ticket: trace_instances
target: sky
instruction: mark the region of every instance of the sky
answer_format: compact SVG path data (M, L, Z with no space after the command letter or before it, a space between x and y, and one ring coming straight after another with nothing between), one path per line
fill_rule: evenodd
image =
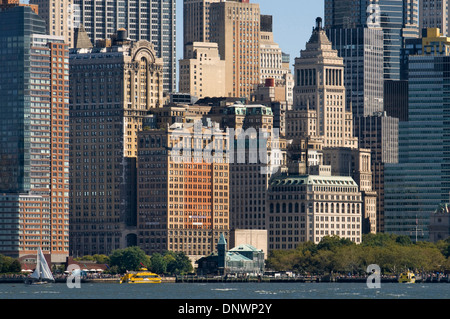
M304 49L306 44L310 37L317 17L323 17L324 13L324 0L250 0L251 3L259 3L261 14L273 16L273 26L274 40L280 47L282 51L290 55L291 65L294 63L294 59L300 56L300 51ZM183 34L183 0L176 0L177 12L177 60L181 59L183 50L182 44Z

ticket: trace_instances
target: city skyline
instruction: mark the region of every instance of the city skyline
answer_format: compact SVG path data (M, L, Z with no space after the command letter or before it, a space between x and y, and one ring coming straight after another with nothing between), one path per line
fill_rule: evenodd
M222 166L212 180L209 166L201 166L206 171L189 173L191 163L168 163L166 187L155 176L162 169L139 171L139 165L155 148L153 134L148 136L149 144L142 154L138 153L142 132L182 125L184 129L196 121L207 127L242 131L253 144L266 145L269 153L281 148L278 174L313 176L351 177L359 188L358 195L344 195L350 189L316 185L315 190L325 194L305 193L303 198L273 198L281 201L275 213L323 213L314 217L316 223L308 216L301 228L318 241L322 235L334 234L339 227L336 213L350 212L357 215L346 218L352 241L361 242L361 234L383 232L384 204L384 179L382 163L397 164L395 159L380 159L379 154L402 149L395 158L404 158L409 154L401 145L405 126L390 118L388 108L404 108L399 104L380 103L385 99L392 102L397 96L422 108L430 107L402 88L400 74L408 75L414 54L425 55L430 52L445 56L450 56L448 41L437 29L427 29L431 36L413 37L418 32L417 9L418 0L392 0L392 14L382 0L375 9L376 16L400 15L395 33L397 41L391 42L392 25L365 21L370 8L366 1L346 2L324 0L325 12L306 12L307 17L294 19L264 2L242 0L211 2L204 0L183 1L183 16L172 5L166 17L184 29L167 51L175 52L175 46L182 40L185 46L176 50L190 65L179 59L178 79L195 91L169 89L165 85L165 61L147 30L136 32L151 19L152 24L164 26L164 21L158 22L158 0L134 0L133 5L123 2L108 2L104 9L118 10L118 21L102 18L102 1L87 2L79 13L91 12L90 19L73 30L77 45L66 52L66 58L24 55L23 64L36 73L31 80L20 69L13 75L8 68L21 59L11 54L11 47L17 48L18 54L29 49L28 40L23 42L4 26L0 34L3 38L0 75L5 80L0 89L10 88L15 79L23 89L4 91L7 98L22 98L35 108L48 105L56 110L57 95L66 97L70 126L65 133L41 132L43 123L32 118L32 125L3 132L2 139L5 150L11 148L11 136L24 132L17 140L16 154L24 154L25 162L13 163L9 169L6 154L3 163L3 182L14 178L16 170L24 169L23 180L38 185L50 174L43 172L47 152L41 136L70 136L69 160L67 194L71 255L111 253L115 249L137 245L152 248L188 249L188 255L204 255L212 252L222 230L226 239L232 229L266 229L270 243L275 243L285 235L284 226L297 228L296 223L285 225L280 223L301 220L301 216L273 216L273 229L267 228L268 187L274 175L256 179L257 167L250 165ZM45 32L62 41L54 31L56 22L37 15L17 0L3 1L2 16L10 18L18 6L39 24L30 29L31 39ZM60 92L56 78L50 82L42 79L46 60L55 68L64 61L68 67L65 77L69 92ZM323 200L347 200L358 200L354 209L341 210L341 205L321 205ZM0 102L1 112L28 112L28 105ZM24 189L31 194L57 196L56 183L41 189ZM306 211L288 209L288 199L305 200ZM39 171L28 176L27 152L31 148L31 163L39 165ZM204 175L202 188L184 186L199 174ZM434 201L423 212L425 226L434 207L443 203ZM212 94L207 85L217 86L224 78L225 91ZM428 163L443 162L445 157L436 152L428 157ZM266 128L265 140L246 129ZM138 222L144 215L155 213L155 207L159 207L155 221L143 218L144 224ZM7 194L22 194L20 189L8 186L2 191ZM160 240L155 240L154 223L161 223ZM161 195L158 203L145 204L155 194ZM280 141L274 138L272 128L282 132ZM205 204L212 194L216 197L214 205ZM394 214L403 222L406 217L403 211ZM47 217L47 207L35 212ZM135 19L138 13L147 19L139 22ZM414 89L409 80L405 86L413 93ZM29 133L33 142L42 144L26 144ZM52 40L41 40L43 46L50 45ZM55 17L62 26L63 14ZM359 90L355 80L365 82ZM43 246L46 242L35 242L33 247ZM284 238L297 246L297 239ZM57 155L53 155L52 165L57 165ZM193 229L201 229L196 240ZM307 33L306 20L313 29ZM395 93L385 88L399 87ZM406 15L411 12L414 19L410 21ZM41 116L48 111L35 110ZM57 209L58 203L51 203L52 209ZM346 185L345 181L336 181L338 185ZM18 21L21 28L28 22ZM319 11L319 5L309 9ZM168 202L162 196L172 196ZM44 84L52 84L51 91ZM124 25L126 16L130 25ZM282 244L281 249L292 247ZM436 41L445 45L435 46Z

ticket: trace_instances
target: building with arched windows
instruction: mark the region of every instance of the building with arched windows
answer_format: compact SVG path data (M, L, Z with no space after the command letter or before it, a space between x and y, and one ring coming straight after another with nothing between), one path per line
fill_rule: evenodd
M143 121L151 109L163 107L163 62L156 54L152 44L144 40L134 42L129 40L125 29L120 29L112 38L97 42L95 47L87 48L77 48L70 51L70 178L70 254L74 256L100 254L110 254L113 250L137 244L136 226L137 222L136 193L136 165L138 132L143 129Z
M350 176L331 176L331 166L319 166L311 175L301 174L281 174L270 181L268 193L268 207L266 224L268 231L268 250L293 249L299 244L308 241L319 243L323 237L336 235L342 238L346 238L356 243L361 243L363 198L357 183Z

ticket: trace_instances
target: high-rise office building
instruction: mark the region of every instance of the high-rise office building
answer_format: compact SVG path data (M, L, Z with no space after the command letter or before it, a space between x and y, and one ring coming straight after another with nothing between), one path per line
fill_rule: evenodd
M264 84L266 79L274 79L275 81L284 82L286 79L286 74L292 75L288 64L283 63L283 53L278 44L274 41L273 26L273 17L269 15L261 15L260 28L260 33L261 37L260 42L260 52L261 60L260 65L261 83Z
M183 0L183 48L185 49L188 44L192 44L194 42L210 42L210 8L212 3L216 3L222 0ZM186 57L186 53L185 51L184 57Z
M68 47L63 38L46 34L45 22L27 6L17 6L0 12L0 90L2 97L0 101L0 150L0 204L2 213L0 217L1 236L0 253L17 257L22 257L28 254L35 255L38 248L51 255L51 260L57 262L64 261L69 252L69 131L69 70Z
M164 125L160 128L149 128L140 132L138 138L137 202L138 208L138 245L147 253L170 251L181 251L191 256L204 256L213 253L221 235L228 238L229 234L229 175L228 152L228 134L215 124L203 125L202 120L191 123L174 123L169 127Z
M39 14L39 9L37 5L24 3L20 3L20 0L0 0L0 11L2 11L18 6L27 6L31 8L36 14Z
M380 112L369 116L359 117L356 124L359 138L359 147L371 150L371 165L373 189L377 194L377 213L376 218L377 232L384 232L384 168L386 163L398 163L398 127L399 119L394 117L389 116L384 112Z
M230 229L266 229L266 205L268 184L271 177L280 171L286 163L286 141L274 128L274 115L271 106L255 104L246 105L238 104L219 106L214 106L206 117L219 124L223 130L229 129L235 133L230 139L230 147L233 151L229 155L230 183Z
M144 40L136 42L128 41L125 30L120 30L111 41L105 41L105 46L97 46L90 49L83 48L70 50L70 97L71 101L70 122L71 129L70 138L71 148L70 161L72 169L71 176L71 213L70 228L71 238L70 252L73 256L111 253L115 249L136 245L136 164L138 131L143 130L143 120L148 114L149 109L163 106L163 64L156 54L151 43Z
M176 89L176 70L177 66L176 61L176 0L149 0L109 1L103 2L99 5L91 0L73 0L78 17L77 21L84 26L93 44L98 40L110 38L117 30L123 28L127 30L129 38L133 41L146 40L152 43L157 56L163 59L164 79L164 91L173 93Z
M179 87L178 91L184 93L188 93L199 98L212 97L221 97L225 96L225 61L220 58L217 43L199 42L194 42L185 46L185 58L179 61Z
M448 36L450 31L449 28L449 11L449 0L421 0L420 3L419 16L420 14L419 23L420 29L439 28L444 36Z
M293 110L289 113L302 112L309 112L315 119L315 126L308 125L304 127L294 122L286 126L286 133L288 138L297 131L302 131L305 135L323 139L323 147L340 147L357 148L357 139L353 135L353 123L351 111L347 110L346 97L346 89L344 85L344 62L342 57L338 56L337 50L332 49L332 45L322 27L322 19L317 17L316 24L310 39L306 45L306 49L301 51L301 56L295 58L294 73L295 82L294 93L294 103Z
M310 174L284 174L275 176L270 182L268 193L266 221L268 232L268 242L269 250L294 249L300 243L309 242L318 243L326 236L337 236L348 239L355 243L361 243L362 235L362 195L356 182L350 176L332 176L329 167L323 167L320 171Z
M354 120L358 117L371 115L375 112L379 112L383 110L383 54L384 50L383 41L383 33L381 28L370 27L370 28L361 26L352 28L330 27L326 29L327 35L333 45L333 49L337 50L340 57L344 58L344 84L346 88L346 93L347 106L352 109Z
M75 16L77 13L73 4L73 0L30 0L29 2L38 6L39 10L39 15L46 21L47 33L51 35L63 36L65 41L71 49L73 46L74 34L74 30L77 17Z
M448 202L450 191L450 177L447 169L449 160L446 151L449 147L447 118L448 108L445 98L449 93L446 83L450 66L450 38L437 36L435 28L428 31L428 38L423 39L423 43L429 43L429 49L424 49L422 54L413 55L409 57L409 100L408 121L399 123L399 164L385 164L385 232L410 236L412 240L425 240L429 239L428 226L430 215L440 204Z
M378 26L383 30L384 48L383 56L384 60L384 79L389 80L400 80L400 56L403 43L403 37L417 37L419 33L418 30L418 0L325 0L325 27L330 27L351 28L361 26Z
M255 85L260 84L260 11L259 4L251 3L247 0L235 0L210 4L210 41L218 43L220 57L226 61L226 96L229 97L249 98L254 89Z
M294 104L292 110L286 111L286 139L293 139L292 147L295 149L291 158L308 164L307 171L316 160L309 155L317 156L319 164L331 165L332 175L350 176L358 183L363 196L363 203L362 218L369 221L367 229L371 232L375 230L376 212L376 195L372 189L371 155L368 149L359 149L358 138L354 136L352 111L346 107L346 89L344 85L344 59L338 55L338 50L332 49L332 45L323 28L321 18L317 18L315 27L305 50L301 50L301 56L295 59L294 74L296 84L294 88Z

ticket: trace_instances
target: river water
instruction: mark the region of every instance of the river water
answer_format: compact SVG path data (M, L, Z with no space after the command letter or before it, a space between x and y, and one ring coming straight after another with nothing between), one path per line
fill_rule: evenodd
M37 286L31 286L18 283L14 284L0 284L0 299L108 299L145 299L149 300L168 299L181 299L185 300L192 299L450 299L450 283L418 283L414 284L382 283L380 288L370 288L364 283L178 283L144 284L92 283L81 283L79 288L69 288L65 283L55 283Z
M320 318L335 318L337 313L349 318L388 316L416 317L421 310L431 315L447 309L450 296L450 283L418 283L414 284L382 283L380 288L370 288L364 283L292 283L173 283L151 284L81 283L80 288L70 288L64 283L56 283L40 286L31 286L23 284L0 284L0 306L5 314L8 308L16 314L26 314L42 313L58 315L82 315L92 318L100 317L105 318L132 317L195 318L260 318L280 319L294 316L299 317L314 313L320 313Z

